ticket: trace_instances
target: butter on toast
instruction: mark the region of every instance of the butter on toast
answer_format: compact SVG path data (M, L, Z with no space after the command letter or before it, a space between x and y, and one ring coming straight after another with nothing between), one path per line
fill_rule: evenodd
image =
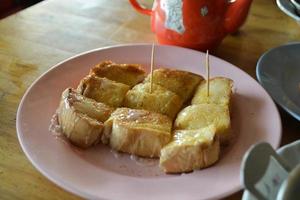
M224 77L216 77L211 79L210 78L209 87L209 96L207 96L207 81L202 81L196 90L196 91L192 100L192 104L201 104L206 103L211 104L209 103L228 105L229 107L232 92L233 82L232 80Z
M231 122L230 118L229 109L227 105L207 104L198 104L196 105L192 105L187 107L180 111L174 123L175 129L179 130L183 129L190 130L203 128L208 126L212 124L216 126L216 133L220 139L221 144L225 144L229 142L232 136L231 129Z
M110 118L104 123L105 127L103 136L102 141L109 144L113 149L123 152L145 157L159 157L161 148L167 144L171 138L172 120L166 116L161 114L143 110L124 108L117 108L112 114Z
M122 83L130 86L131 87L143 81L145 77L145 72L142 66L137 64L118 64L111 61L105 61L98 64L91 69L90 72L91 75L95 75L99 77L104 77L114 81Z
M153 84L152 92L150 94L150 83L142 83L135 86L127 93L124 102L124 106L127 107L137 109L143 109L163 114L169 116L173 120L176 116L176 115L181 108L183 103L182 99L175 93L157 84Z
M161 150L160 163L160 168L167 173L176 173L189 172L198 169L204 168L209 166L215 163L219 159L220 147L219 140L215 134L216 128L212 125L205 128L193 130L176 130L173 137L172 141L168 144Z
M160 69L155 69L153 72L153 83L158 84L164 87L180 96L183 100L185 102L191 99L195 90L198 85L203 79L203 77L199 75L190 72L174 69L162 68L158 68ZM145 80L145 82L150 82L150 76L149 74Z
M102 78L94 76L95 75L89 75L84 78L81 81L77 89L78 92L84 96L106 104L112 107L120 107L122 104L125 96L127 92L130 88L128 85L110 80L106 78Z

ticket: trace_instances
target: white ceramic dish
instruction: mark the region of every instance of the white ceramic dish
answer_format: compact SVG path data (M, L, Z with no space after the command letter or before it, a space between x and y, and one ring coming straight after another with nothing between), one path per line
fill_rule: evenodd
M284 146L278 149L277 152L282 158L282 159L286 161L286 162L292 169L299 165L300 161L300 140L299 140ZM254 197L247 191L245 191L243 195L243 196L242 200L256 200L258 199ZM297 177L298 179L296 180L299 180L299 177ZM297 185L299 188L299 184ZM296 185L295 182L294 185ZM298 198L293 198L296 199ZM299 183L299 181L297 182Z
M242 158L247 149L254 143L262 141L269 142L274 148L278 147L281 137L281 123L277 108L267 93L257 82L244 72L231 64L213 56L210 58L212 76L223 76L231 78L235 84L235 92L233 97L232 116L233 130L237 136L233 144L224 151L219 162L209 168L182 175L166 175L161 172L156 163L147 165L131 160L129 155L122 155L117 158L107 147L100 145L84 151L74 147L54 137L48 129L50 120L58 105L61 93L65 88L71 86L76 87L80 79L86 75L91 67L100 61L109 59L119 63L141 63L149 70L151 45L141 44L110 47L93 50L71 58L58 64L40 77L27 91L20 104L17 115L17 130L20 143L26 155L35 167L50 180L67 190L85 198L96 199L163 199L170 198L174 200L179 199L218 199L242 189L239 176L239 171ZM156 47L155 65L176 68L202 74L206 73L203 65L206 54L196 51L178 47L160 45Z

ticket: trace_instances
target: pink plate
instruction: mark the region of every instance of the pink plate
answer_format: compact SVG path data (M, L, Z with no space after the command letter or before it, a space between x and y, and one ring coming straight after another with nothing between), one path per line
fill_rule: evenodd
M166 175L159 170L156 162L142 163L125 154L120 155L113 152L101 144L88 150L80 150L57 138L49 131L50 120L58 105L61 93L67 87L71 86L76 87L80 79L86 75L91 67L102 60L110 60L120 63L139 63L149 69L151 50L151 45L141 44L110 47L93 50L71 58L56 65L40 77L27 91L20 104L17 115L17 130L20 143L26 155L35 167L44 175L52 181L63 188L80 196L91 199L139 199L181 199L209 199L222 198L243 188L239 180L239 172L242 158L247 149L253 144L262 141L269 142L274 148L278 147L281 137L281 121L276 107L267 93L256 81L244 72L231 64L211 55L211 75L228 77L234 80L235 92L233 97L232 116L233 130L237 136L233 144L225 149L219 162L209 168L182 175ZM156 50L155 63L156 67L160 66L178 68L196 73L205 74L205 69L203 65L205 58L205 53L178 47L157 45Z

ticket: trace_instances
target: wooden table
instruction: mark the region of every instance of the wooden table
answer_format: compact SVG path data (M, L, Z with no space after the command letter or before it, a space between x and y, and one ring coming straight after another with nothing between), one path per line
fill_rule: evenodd
M15 126L17 108L22 96L29 85L45 71L58 62L78 53L95 48L122 43L151 42L155 40L154 34L150 30L150 19L134 11L127 1L121 0L106 1L102 0L47 0L0 21L0 199L78 199L79 197L73 195L56 186L37 171L27 159L21 149L17 138ZM255 78L255 72L256 62L262 53L271 48L282 44L300 39L300 27L295 22L280 11L277 7L275 1L265 0L256 0L253 4L247 21L237 34L227 37L214 54L219 57L230 62L239 67ZM300 138L300 123L295 120L280 109L283 125L283 136L282 145ZM226 199L240 199L243 192L239 192Z

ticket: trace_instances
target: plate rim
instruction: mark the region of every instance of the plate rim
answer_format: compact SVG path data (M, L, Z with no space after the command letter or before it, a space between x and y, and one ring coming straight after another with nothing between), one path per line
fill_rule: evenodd
M85 55L91 53L108 49L123 47L144 46L151 46L151 43L127 43L125 44L111 45L97 48L89 50L76 54L61 61L51 67L40 75L32 82L23 95L18 107L17 111L16 120L16 125L18 140L20 144L23 151L27 158L36 169L38 171L49 180L53 183L58 186L62 189L67 191L80 197L92 199L99 198L89 194L82 190L79 190L75 187L69 184L64 184L64 180L55 178L50 174L41 168L38 163L33 160L30 155L26 148L24 143L22 143L20 125L20 112L26 98L31 90L36 84L42 78L51 71L55 69L64 63L68 61ZM262 88L265 95L270 101L271 104L273 104L274 110L280 123L278 124L279 128L278 142L275 145L276 150L279 146L282 138L282 121L277 107L270 95L265 88L260 85L254 78L240 68L229 62L223 59L213 55L210 56L223 62L235 68L235 69L248 76L248 78L255 82ZM217 196L214 196L214 198L223 198L234 193L239 191L244 188L241 183L238 187L233 187L232 189L222 193ZM164 47L182 49L188 51L205 55L202 51L199 51L182 47L170 45L166 45L156 44L156 46L160 46ZM104 199L103 197L100 198Z
M270 96L280 107L297 120L300 121L300 113L295 112L287 107L282 101L274 97L272 92L267 90L265 82L263 82L262 74L262 61L266 58L264 57L270 54L274 51L278 49L283 48L290 46L299 45L300 47L300 42L292 42L290 43L284 44L270 49L261 55L261 56L257 62L256 69L256 76L259 82L263 88L267 91ZM285 95L285 96L289 97L286 95Z

